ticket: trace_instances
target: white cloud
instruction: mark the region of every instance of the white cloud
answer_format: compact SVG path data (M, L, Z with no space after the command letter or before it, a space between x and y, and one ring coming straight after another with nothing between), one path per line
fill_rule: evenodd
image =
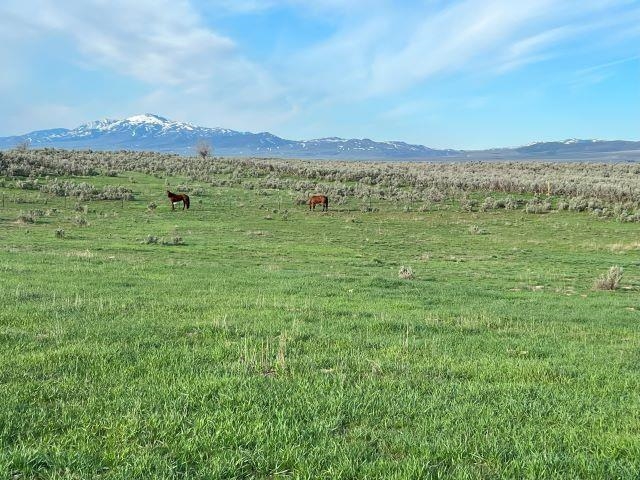
M24 23L43 34L54 34L71 39L87 64L102 66L151 84L177 84L194 82L211 77L219 71L219 63L236 61L237 55L233 41L202 26L197 15L186 1L152 0L137 0L133 2L119 0L107 2L95 0L81 2L68 0L56 1L39 0L27 8L15 1L11 9L15 16L21 16Z

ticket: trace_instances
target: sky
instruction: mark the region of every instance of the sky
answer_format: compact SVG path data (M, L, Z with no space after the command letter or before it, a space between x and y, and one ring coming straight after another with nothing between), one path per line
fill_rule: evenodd
M141 113L151 113L197 125L256 132L268 131L283 138L299 140L332 136L406 141L436 148L482 148L523 145L531 142L580 138L640 140L640 0L421 0L0 0L0 137L51 128L71 128L101 118L124 118Z

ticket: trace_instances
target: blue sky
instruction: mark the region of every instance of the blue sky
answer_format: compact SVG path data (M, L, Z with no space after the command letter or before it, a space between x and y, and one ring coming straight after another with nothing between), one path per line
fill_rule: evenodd
M403 1L365 0L2 0L0 7L0 137L53 127L71 127L103 117L120 118L147 112L200 125L252 131L267 131L286 138L301 139L335 136L407 141L439 148L481 148L520 145L535 141L571 138L640 139L640 1L616 0L521 0Z

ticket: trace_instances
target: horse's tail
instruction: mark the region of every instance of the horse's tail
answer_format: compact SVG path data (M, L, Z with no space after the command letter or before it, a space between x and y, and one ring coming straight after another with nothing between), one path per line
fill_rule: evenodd
M184 194L184 202L186 206L187 209L189 209L190 205L190 200L188 195Z

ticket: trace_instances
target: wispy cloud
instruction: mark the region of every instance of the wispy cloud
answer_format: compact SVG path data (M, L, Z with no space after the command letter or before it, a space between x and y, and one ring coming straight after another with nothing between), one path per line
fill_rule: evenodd
M566 3L544 0L533 2L514 2L502 0L466 0L448 3L443 7L433 6L414 9L410 17L405 11L394 14L391 10L382 8L359 20L359 26L348 25L296 59L298 65L310 69L314 65L329 65L328 70L320 72L315 83L334 90L339 97L352 96L378 96L405 90L435 77L464 72L498 74L563 55L563 45L603 26L603 20L585 24L585 16L601 13L606 14L605 8L622 2L584 1L580 9L572 8ZM606 20L609 27L622 22L630 13L626 11L608 15L616 18Z
M640 60L640 54L624 58L618 59L608 62L596 65L577 71L576 74L579 75L587 74L596 71L608 69L615 66L626 63Z
M615 67L626 63L635 62L640 66L640 55L635 55L623 58L595 65L576 71L569 82L570 87L574 89L579 89L600 83L610 78L614 75ZM640 72L640 67L638 71Z
M322 13L326 13L366 11L370 11L378 8L382 5L391 3L387 0L316 0L312 1L304 0L211 0L207 3L214 5L217 8L228 12L248 14L253 14L267 11L276 8L300 8L309 12Z

